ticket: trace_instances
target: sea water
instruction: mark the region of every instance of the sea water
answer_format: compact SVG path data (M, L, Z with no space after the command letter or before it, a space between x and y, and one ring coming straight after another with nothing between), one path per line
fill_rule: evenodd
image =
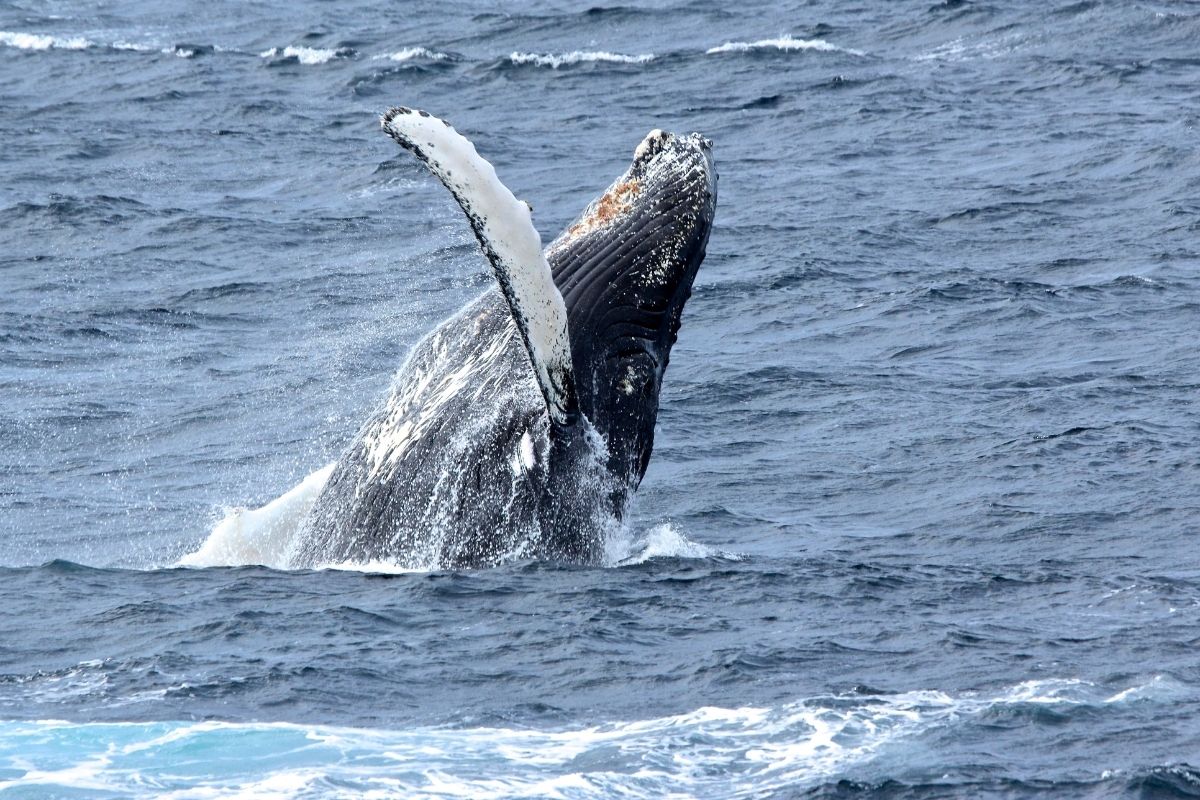
M132 3L0 2L0 798L429 797L1179 797L1200 795L1200 462L1196 331L1200 322L1200 9L1189 3L1020 2L530 4L505 10L454 2ZM258 510L333 461L386 391L409 346L493 280L459 211L443 188L378 129L378 114L396 103L430 110L469 135L551 238L624 168L647 130L699 131L713 140L721 190L715 226L666 376L653 458L628 527L613 536L606 565L588 569L524 562L476 572L289 571ZM229 547L176 567L217 531Z

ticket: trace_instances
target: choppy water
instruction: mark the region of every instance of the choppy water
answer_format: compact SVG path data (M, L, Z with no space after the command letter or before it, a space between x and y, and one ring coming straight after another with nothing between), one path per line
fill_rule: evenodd
M1200 318L1200 7L1190 3L799 3L748 8L702 0L635 7L539 3L514 14L449 3L207 3L202 13L159 3L0 3L0 797L906 797L1200 795L1200 463L1196 332ZM440 112L473 138L551 237L621 170L648 129L699 130L714 140L722 190L716 225L667 377L655 453L619 565L591 570L530 563L465 574L292 573L261 568L170 569L233 506L265 503L338 454L417 337L491 280L459 213L442 188L377 130L376 114L396 102Z

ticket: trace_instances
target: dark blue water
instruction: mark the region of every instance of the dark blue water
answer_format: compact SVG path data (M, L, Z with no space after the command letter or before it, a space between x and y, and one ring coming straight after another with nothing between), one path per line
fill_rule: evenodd
M748 8L703 1L638 6L538 3L517 14L452 3L205 4L0 2L0 768L0 797L765 797L1200 796L1200 353L1200 6L1193 3L796 3ZM643 134L655 127L710 136L721 179L717 221L666 379L654 455L618 565L586 570L530 562L456 575L173 568L233 506L262 505L338 455L419 336L490 284L466 223L442 187L378 130L377 115L393 103L428 108L471 137L551 238L626 166Z

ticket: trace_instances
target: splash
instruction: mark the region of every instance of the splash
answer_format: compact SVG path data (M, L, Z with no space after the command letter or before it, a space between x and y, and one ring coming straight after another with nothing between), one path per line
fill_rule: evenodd
M606 564L613 566L628 566L641 564L654 559L698 559L717 558L740 560L740 556L691 540L669 521L651 527L639 534L632 534L628 531L612 532L608 538L606 550Z
M336 465L332 463L312 473L285 494L257 509L233 508L216 524L200 547L177 562L177 566L205 568L212 567L258 565L279 569L291 569L300 528ZM654 559L709 559L741 560L742 556L691 540L671 522L660 523L638 533L612 519L594 521L605 532L604 566L623 567L641 564ZM318 564L315 568L388 574L429 572L441 568L432 556L426 564L416 565L383 560L329 562ZM525 554L515 546L508 560L520 560Z
M258 509L234 508L214 528L201 547L178 562L179 566L201 567L259 565L282 569L288 568L295 539L301 523L312 507L334 468L335 464L329 464L306 477L301 483L283 495Z

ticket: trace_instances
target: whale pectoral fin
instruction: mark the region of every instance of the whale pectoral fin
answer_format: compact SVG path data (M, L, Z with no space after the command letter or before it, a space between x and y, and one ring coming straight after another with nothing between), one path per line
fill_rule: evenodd
M478 154L473 144L445 122L422 111L399 107L390 109L381 119L382 127L403 147L411 151L444 183L464 211L508 303L527 350L551 420L560 425L572 424L578 416L565 303L555 284L527 203L518 200L497 176L492 165Z

